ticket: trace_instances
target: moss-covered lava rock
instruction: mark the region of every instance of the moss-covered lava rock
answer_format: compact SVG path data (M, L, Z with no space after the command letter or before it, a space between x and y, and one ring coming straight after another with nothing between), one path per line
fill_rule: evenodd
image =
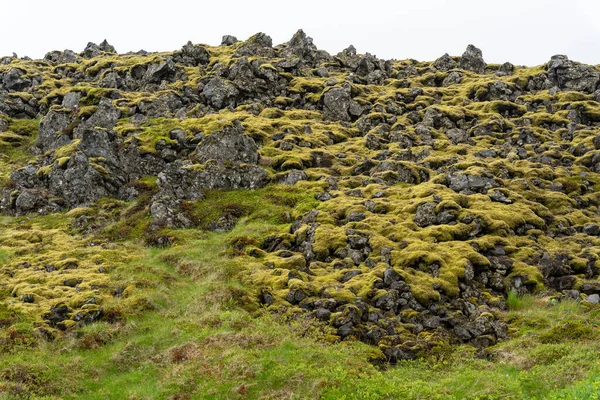
M117 286L107 272L126 261L127 248L113 247L113 241L132 236L151 246L173 245L173 228L230 232L240 220L254 214L276 222L280 228L233 243L242 278L254 289L254 297L273 312L332 328L331 340L360 340L377 346L391 363L449 343L469 343L484 348L507 336L506 325L499 316L508 292L558 291L569 297L597 299L600 264L600 70L559 56L538 67L486 64L481 51L471 44L461 57L445 55L434 61L381 60L371 54L359 55L352 46L334 56L318 49L301 30L289 42L274 47L271 38L261 32L242 43L228 36L220 47L188 43L176 52L119 54L107 43L89 45L80 56L71 51L49 53L43 61L4 57L0 65L0 213L24 218L19 228L5 226L0 234L0 306L32 316L40 328L67 331L110 316L110 298L130 295L136 284ZM215 202L215 193L234 190L244 194L228 205ZM298 206L285 192L307 195L311 202ZM281 216L258 212L282 205L291 209ZM89 246L101 246L101 252L82 251Z

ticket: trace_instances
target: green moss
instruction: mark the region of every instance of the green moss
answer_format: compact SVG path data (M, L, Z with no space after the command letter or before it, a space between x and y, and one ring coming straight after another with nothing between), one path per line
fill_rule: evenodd
M54 153L54 158L55 160L62 159L68 157L69 157L77 150L79 145L82 141L79 139L75 139L70 143L55 150Z
M287 97L280 97L282 96L275 98L273 102L276 105L281 106L285 106L289 105L293 103L293 100Z
M323 78L309 77L311 78L303 77L296 77L290 81L288 86L290 91L293 92L302 94L311 93L318 94L322 92L324 87L324 83L329 78Z
M313 250L318 260L324 260L328 257L334 255L336 251L346 247L346 235L344 229L329 225L325 225L321 224L316 230L314 239Z
M591 326L584 321L578 320L568 320L563 323L554 327L540 335L539 339L541 343L559 343L565 340L591 340L600 337L600 329L597 327Z

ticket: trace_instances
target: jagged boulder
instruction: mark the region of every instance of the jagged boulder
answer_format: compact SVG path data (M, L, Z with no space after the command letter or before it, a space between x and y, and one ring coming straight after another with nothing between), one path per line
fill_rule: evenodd
M512 75L514 70L514 66L513 64L509 62L504 62L498 69L496 73L496 75L501 76L508 76Z
M54 64L59 64L74 63L78 61L78 55L73 51L68 49L63 51L53 51L48 53L44 56L44 60L46 60Z
M65 130L71 124L72 120L68 113L61 111L50 110L40 122L38 137L34 145L43 152L49 151L65 145L71 142L71 138Z
M452 173L447 176L448 186L453 190L460 193L470 194L473 193L487 193L488 190L498 186L498 183L493 178L461 173Z
M229 35L224 35L222 38L221 45L228 46L234 45L234 44L238 42L238 40L235 36Z
M300 29L294 34L292 38L285 46L281 53L285 57L296 57L303 60L310 60L314 58L315 53L317 50L316 46L313 43L313 39L307 36L304 31Z
M313 43L313 39L309 37L300 28L294 35L290 41L284 44L280 55L284 58L277 65L287 70L292 70L297 67L308 66L315 67L324 62L328 62L332 61L332 57L326 52L318 49ZM326 68L321 68L319 73L323 75L328 73Z
M113 104L109 99L103 99L97 109L89 118L82 122L73 130L73 139L80 139L84 132L97 128L101 128L105 130L110 130L114 128L121 114L119 110Z
M195 158L199 163L205 163L211 160L223 165L226 164L257 164L258 160L258 148L254 140L245 134L243 126L236 119L231 126L225 126L222 130L214 132L202 138L196 149Z
M18 68L12 68L4 73L0 75L0 83L3 88L9 91L17 92L26 90L31 87L33 83L31 79L26 77L26 72Z
M336 58L341 65L355 71L358 67L359 61L360 63L360 58L357 54L356 48L352 45L342 51L336 55Z
M484 97L488 100L495 100L514 101L521 93L519 89L515 85L511 85L505 82L501 81L497 81L488 85L487 95Z
M106 39L99 45L92 42L89 42L81 55L85 58L93 58L100 55L104 53L112 54L116 54L116 51L114 47L108 43Z
M188 66L193 66L204 65L208 64L210 57L209 53L204 46L199 45L195 45L189 40L188 43L182 47L181 51L177 52L174 52L173 57L174 62L178 64L182 64Z
M214 77L206 83L203 89L203 93L209 105L219 109L226 107L235 106L239 92L235 86L229 81L219 77Z
M3 93L0 89L0 113L1 113L13 118L24 119L32 119L36 117L40 111L40 105L35 97L31 97L13 96L9 93Z
M592 66L576 63L570 60L564 55L554 55L547 64L548 80L551 86L555 86L561 89L577 91L582 91L588 93L593 93L596 89L600 80L600 72Z
M49 173L47 179L48 189L55 195L64 199L69 207L76 207L88 205L97 200L104 197L115 197L118 193L118 187L126 182L118 182L118 177L114 177L108 176L107 171L98 164L91 163L89 157L80 151L75 151L71 156L64 169L62 168L55 168Z
M169 81L173 81L178 78L175 76L179 73L179 69L171 57L167 57L167 59L161 63L157 64L150 65L147 69L144 77L144 81L148 83L152 83L159 84L164 80Z
M242 57L230 66L228 78L239 92L241 97L254 99L263 94L273 91L272 86L273 82L277 79L278 74L270 69L257 68L249 62L246 57ZM238 96L233 91L232 96Z
M350 89L347 87L336 87L328 90L323 96L323 105L324 109L323 111L325 119L328 119L336 121L350 121L351 119L349 112L352 100L350 93Z
M238 57L262 56L263 57L272 57L275 55L275 51L273 47L273 42L271 37L263 32L259 32L251 37L241 46L237 50L235 56Z
M70 109L72 110L77 108L79 104L79 102L81 98L81 93L77 92L68 92L63 98L61 105L63 108Z
M460 64L460 68L481 74L485 73L487 65L484 60L482 55L482 51L473 45L469 44L466 50L461 57Z
M436 60L435 61L433 65L437 70L444 72L454 69L458 67L458 64L454 61L455 60L451 57L446 53L441 57Z

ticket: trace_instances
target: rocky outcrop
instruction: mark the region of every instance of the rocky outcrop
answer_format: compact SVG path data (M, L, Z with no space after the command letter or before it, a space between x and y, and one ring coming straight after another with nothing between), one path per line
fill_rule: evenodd
M323 112L325 118L338 121L350 121L351 119L349 112L351 101L350 92L349 88L332 88L325 93L323 97L323 104L324 108Z
M436 60L433 64L434 67L439 70L443 72L445 72L454 69L458 67L458 64L454 61L455 60L446 53L441 57Z
M70 135L66 131L72 123L66 114L50 112L40 126L40 135L35 145L49 155L42 167L30 165L12 174L12 180L16 190L5 194L4 211L12 211L18 214L30 212L45 205L52 209L60 208L61 204L70 207L88 205L103 197L118 197L128 183L147 175L158 175L162 190L160 196L166 193L179 200L198 198L203 190L216 189L226 190L239 189L256 189L266 185L268 177L264 169L256 165L258 161L258 149L253 140L244 134L243 126L237 121L210 135L198 137L196 149L192 152L189 147L182 151L197 163L177 161L177 153L168 160L153 154L142 155L135 145L126 147L114 129L120 113L110 102L103 102L95 113L72 130ZM24 191L29 199L36 192L38 198L34 201L16 201ZM56 197L63 200L57 203ZM50 205L51 197L55 198Z
M48 53L44 56L44 60L46 60L54 64L61 64L74 63L78 61L78 55L71 50L66 50L62 51L53 51Z
M226 126L221 130L201 138L192 157L195 162L189 161L183 162L179 160L170 164L158 174L159 193L154 196L151 207L153 219L159 226L174 226L185 227L190 225L189 219L185 217L181 209L181 201L186 200L197 200L203 197L202 192L206 190L228 190L245 189L250 190L264 187L269 181L266 171L262 168L256 165L259 157L257 147L253 140L245 135L243 126L235 120L231 126Z

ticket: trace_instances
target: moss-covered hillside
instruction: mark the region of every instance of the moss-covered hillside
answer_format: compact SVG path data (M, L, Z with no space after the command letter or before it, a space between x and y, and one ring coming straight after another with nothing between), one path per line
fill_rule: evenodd
M301 30L288 42L277 46L262 32L242 42L228 35L218 47L189 43L173 53L118 53L109 43L89 44L82 53L53 51L42 60L0 58L0 352L0 398L188 398L524 398L597 396L600 282L600 69L556 56L540 67L486 64L479 49L470 45L461 56L444 55L433 62L385 60L347 48L335 56L319 49Z

